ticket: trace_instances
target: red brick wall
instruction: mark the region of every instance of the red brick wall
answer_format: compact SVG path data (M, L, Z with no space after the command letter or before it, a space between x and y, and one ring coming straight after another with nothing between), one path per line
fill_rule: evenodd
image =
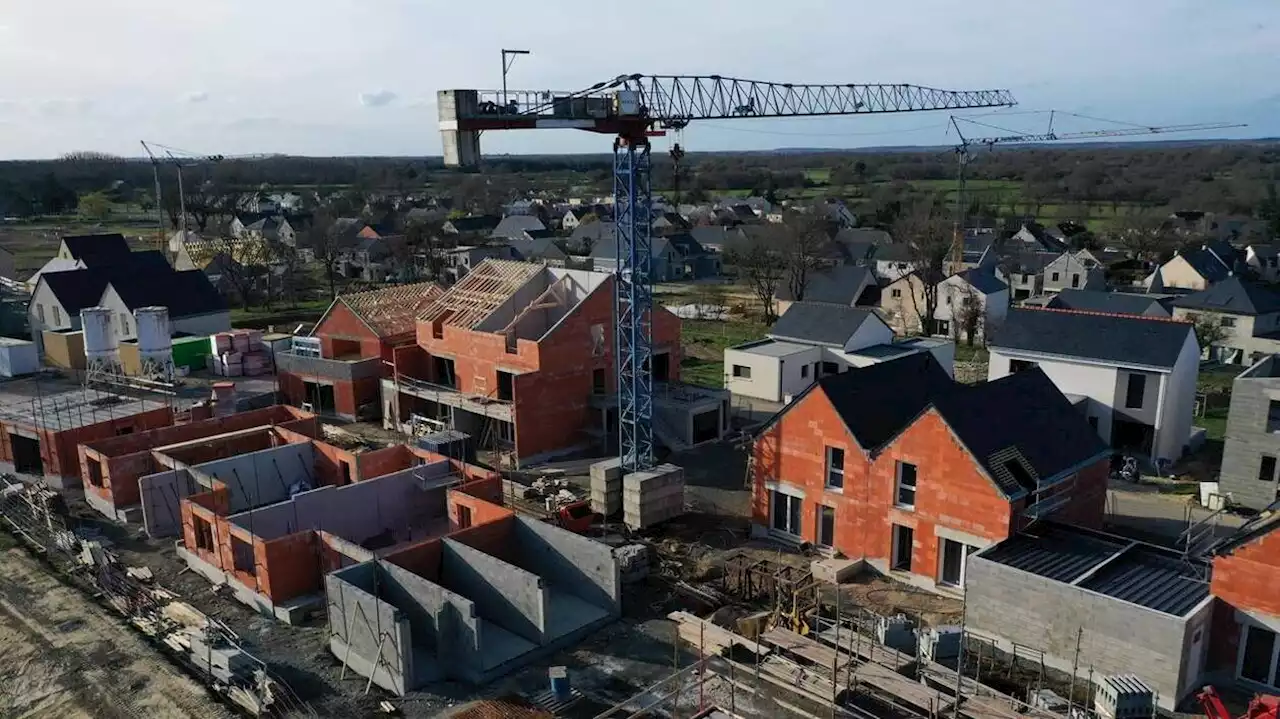
M442 547L442 541L438 538L432 538L415 544L407 545L383 556L381 558L430 581L438 581Z
M375 357L380 356L382 349L380 338L342 302L336 302L314 330L314 335L320 338L323 357L330 358L342 357L349 354L357 353L362 357Z
M1235 608L1266 614L1280 618L1280 531L1273 531L1256 538L1251 542L1213 559L1211 585L1211 592L1220 599Z
M315 531L305 531L264 542L255 541L255 549L258 565L258 591L266 596L273 602L280 602L320 591L322 587L321 562Z
M462 392L497 397L497 372L502 369L523 371L513 379L516 455L525 458L579 444L588 439L581 430L595 423L590 406L593 368L604 369L609 392L614 387L614 365L613 278L609 278L585 299L543 341L519 340L514 353L507 353L505 338L501 334L474 331L443 325L441 338L435 338L430 323L418 323L417 342L428 355L453 358L457 385ZM655 312L652 332L654 351L669 351L670 380L678 380L680 360L680 319L661 307ZM592 325L603 327L604 351L597 356L593 356ZM439 382L426 371L421 376Z
M801 519L802 537L810 542L817 539L817 507L821 504L835 508L835 547L848 557L889 562L892 551L892 524L914 527L913 572L936 578L938 543L934 528L941 526L996 541L1008 537L1011 505L981 472L935 411L926 413L870 461L850 435L824 393L815 390L794 406L755 445L753 516L758 523L769 524L769 494L763 483L770 479L801 487L806 492ZM899 460L917 465L918 487L914 511L895 508L896 465ZM825 489L826 453L827 446L845 448L844 488L839 491Z

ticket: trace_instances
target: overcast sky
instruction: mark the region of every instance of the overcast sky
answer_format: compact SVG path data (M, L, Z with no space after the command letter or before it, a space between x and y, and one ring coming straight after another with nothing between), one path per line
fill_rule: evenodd
M1280 136L1280 0L788 0L779 4L755 0L546 0L540 3L517 0L107 0L0 0L0 159L49 157L82 149L138 156L140 138L207 154L291 153L313 155L439 155L434 93L441 88L494 88L500 84L499 48L525 48L534 54L516 59L509 82L512 88L575 90L621 74L718 74L795 83L906 82L950 89L1010 88L1024 110L1057 109L1146 124L1228 121L1250 123L1248 128L1207 133L1216 137ZM946 143L946 113L916 113L903 116L707 122L687 129L683 142L690 151ZM485 134L486 153L607 152L608 139L572 130ZM1017 130L1040 130L1044 121L1033 114L983 119ZM1104 126L1078 121L1062 130Z

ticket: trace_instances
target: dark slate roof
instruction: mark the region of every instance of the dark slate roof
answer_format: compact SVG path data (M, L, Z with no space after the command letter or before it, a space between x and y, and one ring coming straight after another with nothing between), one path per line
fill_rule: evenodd
M905 262L910 262L913 258L910 246L904 242L886 244L877 246L873 256L875 260L880 261Z
M791 305L769 330L768 335L777 339L791 339L823 344L842 346L866 321L878 321L873 311L845 306L808 302L798 302Z
M130 253L128 245L123 235L119 233L100 234L68 236L63 237L62 241L73 258L81 260L88 266L105 259Z
M1143 315L1155 308L1160 309L1160 315L1168 317L1170 313L1160 301L1162 296L1092 290L1063 289L1047 305L1051 308L1077 310L1139 316Z
M1192 324L1167 320L1055 310L1011 308L991 344L992 348L1004 348L1104 361L1167 368L1174 367L1189 332L1193 331Z
M615 224L610 221L595 221L577 226L570 236L570 245L580 246L587 241L591 241L595 245L603 241L613 242L615 238Z
M145 282L129 281L125 279L112 279L111 285L130 309L151 306L163 306L168 308L170 317L184 317L227 310L226 302L210 282L205 273L199 269L179 272L157 273L147 277Z
M501 220L497 216L489 215L482 215L457 218L448 221L457 233L481 232L492 230L497 227Z
M156 277L174 272L162 252L151 250L103 258L92 266L84 269L42 274L41 279L47 279L47 284L65 310L70 314L76 314L82 309L98 305L108 284L114 280L124 283L148 284Z
M969 269L958 274L977 291L985 295L1007 290L1008 285L995 276L993 272L987 269Z
M1015 498L1035 489L1037 481L1055 477L1106 454L1108 450L1090 425L1040 369L1025 370L991 382L971 386L953 381L928 351L822 378L815 386L821 388L861 447L874 453L914 422L929 406L934 408L1007 498Z
M998 264L1005 272L1020 274L1039 274L1054 260L1061 256L1060 253L1042 252L1015 252L1001 258Z
M1033 528L1014 536L975 556L1056 581L1069 584L1176 617L1183 617L1209 598L1208 569L1200 559L1187 560L1177 552L1089 530L1057 524L1050 521L1039 523Z
M1206 290L1181 297L1174 302L1174 307L1247 315L1260 315L1280 311L1280 295L1266 286L1258 283L1245 281L1238 277L1231 277L1213 285Z
M1211 252L1227 266L1233 268L1243 259L1244 252L1236 248L1224 240L1219 239L1207 241L1204 245L1205 249Z
M674 234L667 235L665 240L679 253L685 257L691 257L706 254L705 248L699 243L697 239L687 232L682 232Z
M815 386L823 391L860 446L869 451L878 450L910 423L928 404L934 396L952 390L955 384L929 352L924 352L821 378Z
M492 230L491 237L512 238L521 237L523 232L527 230L537 231L546 229L544 224L536 216L523 215L509 215L501 220ZM458 229L456 223L454 228Z
M817 302L853 306L859 298L856 293L868 284L874 284L870 270L864 267L851 265L839 265L810 275L806 283L803 302ZM790 301L795 299L785 283L777 292L777 298L784 301Z
M1039 368L1014 373L993 381L972 386L957 384L955 390L938 397L932 402L953 431L1006 495L1011 497L1036 489L1036 479L1047 479L1105 453L1107 448L1087 421ZM1010 466L1011 462L1021 467L1021 472Z
M1184 252L1179 255L1203 278L1211 282L1217 282L1225 279L1230 276L1230 270L1215 254L1205 249L1197 249Z

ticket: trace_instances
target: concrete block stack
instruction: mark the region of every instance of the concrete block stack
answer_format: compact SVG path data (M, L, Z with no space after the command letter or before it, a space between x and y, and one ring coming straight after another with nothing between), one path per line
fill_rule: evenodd
M231 377L238 376L257 376L270 374L272 365L271 356L262 339L262 332L258 330L245 329L211 334L210 341L211 352L208 362L208 368L214 375Z
M628 474L623 477L623 521L632 530L645 528L684 514L684 477L682 468L672 464L663 464L652 469Z
M648 577L650 568L649 557L649 546L642 544L630 544L618 547L613 550L613 554L618 563L620 577L623 584L631 584L642 580Z
M614 458L592 464L590 468L590 499L592 511L605 517L614 516L622 510L623 500L623 483L620 459Z

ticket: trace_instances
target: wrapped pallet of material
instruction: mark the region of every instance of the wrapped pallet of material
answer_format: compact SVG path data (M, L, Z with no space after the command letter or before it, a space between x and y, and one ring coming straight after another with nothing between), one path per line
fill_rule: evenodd
M232 351L242 354L246 353L250 351L250 338L246 330L234 330L231 334Z
M35 373L41 368L35 343L28 340L0 337L0 376L7 377L13 377Z
M219 332L210 336L210 353L215 356L220 356L225 353L232 351L232 341L231 334L226 332Z

